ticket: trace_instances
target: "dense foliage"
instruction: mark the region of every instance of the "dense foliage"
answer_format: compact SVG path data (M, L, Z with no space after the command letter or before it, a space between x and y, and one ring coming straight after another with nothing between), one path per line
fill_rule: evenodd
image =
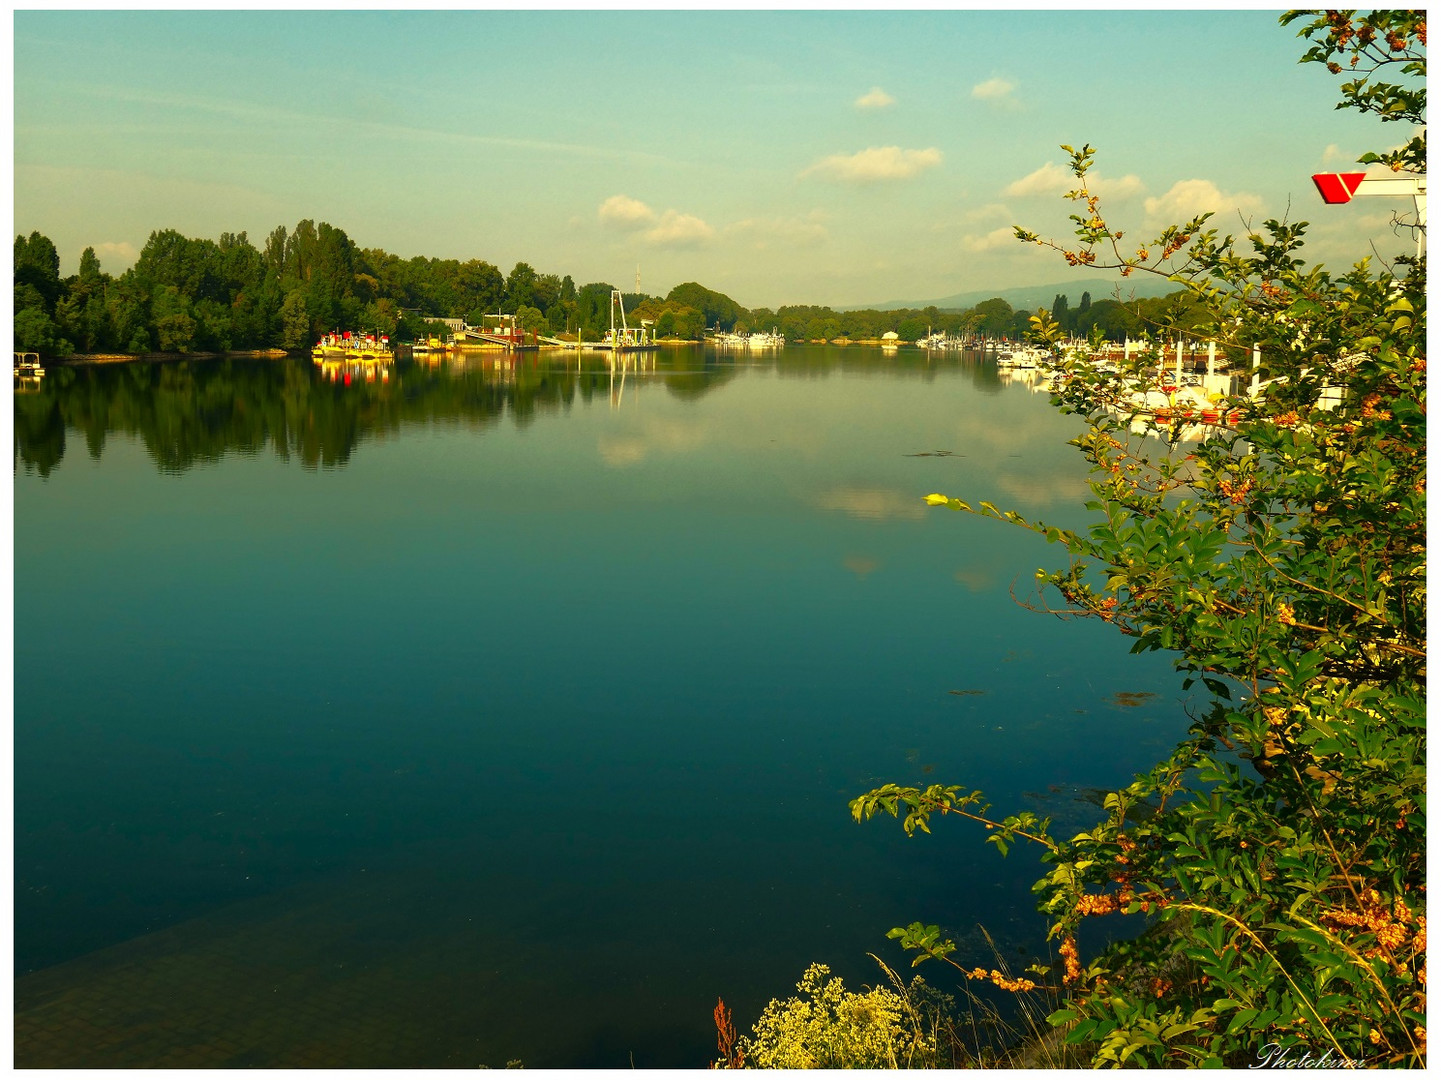
M1209 315L1200 331L1240 358L1260 349L1261 390L1227 403L1232 419L1194 443L1132 405L1154 354L1116 372L1085 351L1064 361L1059 404L1089 421L1076 444L1090 461L1095 525L1078 534L938 494L928 501L1039 531L1071 552L1070 567L1036 574L1043 606L1058 616L1103 619L1147 650L1172 650L1189 686L1207 691L1188 737L1151 771L1105 799L1106 819L1074 837L1057 837L1031 813L996 820L977 793L950 786L876 788L851 803L857 821L884 811L925 832L936 813L981 820L1002 852L1019 839L1040 844L1047 872L1035 886L1063 964L1031 973L1065 1000L1050 1018L1094 1064L1251 1066L1309 1062L1424 1065L1426 1048L1425 258L1403 258L1380 268L1365 259L1338 276L1301 259L1306 224L1269 220L1238 242L1207 229L1204 215L1137 246L1108 222L1086 181L1094 153L1087 146L1072 152L1076 240L1057 244L1018 229L1021 240L1056 247L1070 264L1173 275ZM1314 46L1302 59L1360 75L1342 87L1343 105L1418 124L1424 116L1424 13L1290 12ZM1084 958L1091 920L1119 913L1148 915L1148 932ZM948 960L953 947L938 927L915 924L891 933L922 959ZM1424 167L1424 130L1399 151L1367 157L1400 169ZM1038 338L1055 342L1055 321L1043 312L1033 321ZM1411 79L1405 87L1374 81L1383 68Z
M797 985L799 996L769 1002L750 1035L737 1040L733 1049L722 1047L728 1067L779 1068L933 1068L954 1063L947 1052L951 1043L945 1030L949 999L931 990L918 976L907 987L891 974L895 988L878 986L852 992L822 964L811 964ZM718 1030L726 1032L718 1009Z
M515 314L525 329L543 334L578 334L595 341L610 325L612 285L601 282L577 287L570 277L539 273L527 263L517 263L507 275L486 261L417 257L407 260L378 249L359 249L342 229L305 220L290 231L277 227L258 250L244 234L223 233L218 241L188 238L171 229L153 232L134 265L116 278L103 272L92 247L83 252L77 274L61 279L55 244L38 232L16 237L14 257L15 348L55 356L102 353L195 352L306 348L328 330L349 329L388 335L401 342L448 331L435 320L458 317L478 326L487 313ZM1020 339L1030 316L997 297L966 311L917 310L837 312L828 307L796 306L747 310L726 295L688 281L661 297L626 293L623 298L630 322L650 321L659 337L699 341L707 329L751 331L779 329L788 340L877 339L890 330L911 342L932 331ZM1166 300L1102 300L1091 305L1088 293L1064 325L1084 335L1095 327L1114 340L1137 332Z

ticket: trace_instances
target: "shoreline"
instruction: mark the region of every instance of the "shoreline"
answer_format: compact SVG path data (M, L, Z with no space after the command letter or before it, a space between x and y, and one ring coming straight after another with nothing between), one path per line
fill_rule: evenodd
M109 364L140 361L153 362L198 359L233 358L262 359L278 359L291 355L288 350L277 349L237 350L218 352L158 352L137 354L121 353L77 354L61 358L53 358L49 361L56 364L79 365Z

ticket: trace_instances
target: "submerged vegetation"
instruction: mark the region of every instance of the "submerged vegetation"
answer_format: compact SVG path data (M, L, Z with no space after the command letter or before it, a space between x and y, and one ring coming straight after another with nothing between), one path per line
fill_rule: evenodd
M995 816L979 793L950 785L876 787L849 804L857 822L888 812L912 835L943 815L980 823L1001 853L1022 842L1039 846L1046 872L1034 887L1060 959L1013 979L956 964L942 928L918 923L889 932L905 948L1036 1000L1054 1000L1048 1023L1085 1065L1247 1066L1296 1062L1420 1066L1426 1062L1425 257L1404 257L1378 269L1366 258L1338 276L1301 259L1306 223L1270 220L1237 239L1217 236L1204 215L1138 245L1109 222L1087 180L1095 152L1071 149L1075 240L1055 243L1018 228L1021 241L1055 248L1070 264L1170 276L1208 313L1204 334L1264 357L1258 392L1234 401L1235 420L1182 447L1180 430L1128 409L1125 387L1156 354L1119 373L1084 353L1065 360L1057 403L1089 424L1074 443L1090 461L1095 524L1085 533L1052 528L989 505L936 494L927 501L1037 532L1070 552L1067 569L1036 572L1040 607L1061 618L1099 618L1134 640L1134 651L1169 650L1187 685L1207 692L1186 739L1149 772L1104 798L1105 819L1068 838L1033 813ZM1419 130L1400 150L1365 157L1400 170L1424 170L1424 12L1288 12L1311 46L1302 59L1344 76L1340 103ZM1095 949L1096 921L1122 913L1148 918L1141 936ZM1046 311L1032 318L1035 338L1053 346L1061 335ZM756 1037L775 1028L774 1003Z

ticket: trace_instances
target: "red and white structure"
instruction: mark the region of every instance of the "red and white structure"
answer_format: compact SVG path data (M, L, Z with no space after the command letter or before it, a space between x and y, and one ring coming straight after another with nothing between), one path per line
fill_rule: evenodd
M1388 169L1383 172L1362 172L1313 174L1312 179L1326 204L1343 204L1360 197L1408 197L1413 199L1420 228L1418 236L1418 255L1426 226L1426 176L1394 172Z

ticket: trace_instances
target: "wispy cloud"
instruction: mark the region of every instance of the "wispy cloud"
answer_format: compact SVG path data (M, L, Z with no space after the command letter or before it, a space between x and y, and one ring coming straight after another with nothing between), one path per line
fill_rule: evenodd
M725 232L741 238L750 239L756 249L763 250L778 242L789 248L812 248L824 244L830 237L825 223L826 215L818 209L803 217L779 218L752 218L744 219L726 227Z
M1015 88L1015 84L1001 77L994 77L972 87L971 97L996 105L1012 105L1017 104L1013 95Z
M961 219L964 224L974 224L985 221L1000 218L1007 218L1011 216L1009 209L1004 204L996 203L990 203L967 211L963 214Z
M911 492L883 489L837 488L817 495L813 503L821 510L841 513L863 520L916 520L925 516L925 504Z
M882 109L895 104L895 99L879 87L873 87L868 93L856 99L854 103L855 107L864 111Z
M96 99L109 102L122 101L153 107L225 117L270 128L286 126L313 134L318 129L356 138L380 136L420 143L465 147L519 149L566 157L623 160L650 164L669 163L664 156L627 147L556 142L431 129L399 122L321 114L248 103L239 98L210 98L199 96L156 93L116 86L71 84L69 90L92 93ZM173 130L168 123L163 130Z
M1356 162L1356 158L1361 155L1342 151L1338 144L1332 143L1325 148L1321 157L1322 166L1334 166L1343 165L1355 167L1351 171L1360 171L1364 168Z
M610 196L598 209L598 217L603 224L624 229L635 229L654 223L657 219L656 213L643 202L622 194Z
M852 155L830 155L800 173L802 178L813 175L842 182L863 183L911 178L925 170L939 165L943 155L939 149L906 150L896 146L869 148Z

